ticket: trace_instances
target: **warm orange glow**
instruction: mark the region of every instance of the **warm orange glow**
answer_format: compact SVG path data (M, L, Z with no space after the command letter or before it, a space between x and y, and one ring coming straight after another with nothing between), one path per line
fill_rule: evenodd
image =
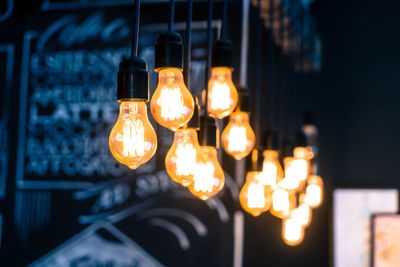
M209 90L208 95L208 110L210 114L220 119L225 117L232 113L236 106L238 101L238 94L237 90L232 81L232 69L225 67L216 67L211 70L211 75L208 86Z
M166 68L159 71L158 85L151 99L151 111L154 118L159 124L173 131L174 131L181 127L189 121L193 114L194 108L194 101L191 94L184 84L182 72L180 69L174 68Z
M291 217L295 220L297 220L302 226L307 227L308 227L311 222L312 211L309 205L305 203L301 203L298 207L291 212Z
M166 156L165 161L166 170L169 175L174 181L186 186L190 185L193 181L194 171L196 167L197 162L201 160L202 153L198 142L197 133L194 129L178 129L174 134L174 141L171 147Z
M295 175L300 181L304 181L308 176L310 171L310 161L313 157L313 153L312 152L309 148L305 147L296 147L293 151L294 159L292 163L291 164L292 166L291 170L293 171L293 175Z
M278 185L283 189L288 190L300 190L304 185L304 184L303 180L299 178L300 176L299 172L304 171L304 165L301 164L305 162L305 161L301 159L296 159L292 157L286 157L284 160L285 171L285 175L284 179L281 180Z
M253 171L248 173L246 177L246 182L240 192L239 197L240 202L243 209L254 216L258 216L269 209L271 204L271 195L270 190L267 190L267 188L258 182L257 175L261 174L261 172L257 172Z
M223 188L225 181L224 173L217 159L217 152L215 147L205 146L201 146L202 156L200 160L196 165L194 172L193 181L188 187L191 193L203 200L206 200L211 197L217 194Z
M272 194L272 205L270 211L270 213L279 218L282 218L290 214L290 212L293 208L294 204L294 195L286 190L282 189L278 187Z
M315 208L320 206L322 202L323 198L323 181L321 177L316 175L311 175L307 180L306 194L304 198L304 202L308 204L310 207Z
M304 229L300 222L291 216L289 216L283 219L282 230L282 236L284 241L287 245L294 246L299 244L303 241L304 237Z
M277 151L273 150L265 150L263 153L264 158L263 165L263 172L262 170L263 175L259 177L263 179L259 181L264 185L270 186L273 188L277 187L276 186L280 181L283 177L283 171L278 157L279 155Z
M118 120L111 131L109 138L109 144L112 155L120 162L132 169L135 169L146 162L151 159L155 152L157 147L157 136L147 117L147 108L145 102L135 101L121 102Z
M249 123L249 116L247 112L236 111L231 114L229 123L224 130L222 134L222 144L225 151L232 156L237 160L241 159L249 154L253 148L255 143L255 135Z

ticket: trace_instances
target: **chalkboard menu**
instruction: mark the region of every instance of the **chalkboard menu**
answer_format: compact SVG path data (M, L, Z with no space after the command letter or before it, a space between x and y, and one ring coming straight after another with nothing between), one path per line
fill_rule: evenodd
M158 151L152 160L134 171L119 163L112 157L108 145L108 136L118 116L118 103L116 99L116 75L119 63L129 52L133 6L121 6L113 1L59 1L47 0L35 11L23 18L23 31L16 33L19 44L16 52L19 61L13 67L14 46L0 43L0 66L1 82L5 82L5 88L10 87L11 79L19 85L18 104L13 110L6 104L1 112L0 129L1 150L0 197L5 188L8 149L7 120L10 109L17 120L16 132L15 166L10 177L15 180L14 204L12 226L15 231L16 246L24 249L25 255L17 260L17 265L46 266L232 266L233 248L233 215L238 189L230 176L226 173L227 185L219 195L205 202L199 200L169 178L164 168L164 159L173 139L173 134L156 123L149 114L150 120L158 135ZM204 86L204 76L206 53L206 21L193 21L193 59L191 73L192 89L199 97ZM166 29L166 24L144 14L140 35L139 55L147 60L149 66L151 94L157 85L157 75L154 71L154 44L158 32ZM185 23L177 21L175 30L184 34ZM214 33L219 31L220 21L213 21ZM4 70L15 68L21 70L12 78L12 72ZM9 92L2 90L2 100L9 98ZM0 223L5 219L0 216Z

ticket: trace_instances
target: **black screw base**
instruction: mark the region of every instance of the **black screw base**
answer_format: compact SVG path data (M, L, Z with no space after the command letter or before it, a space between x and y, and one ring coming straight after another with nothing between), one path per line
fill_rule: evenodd
M251 107L250 98L249 92L247 88L240 88L238 89L239 97L239 101L237 106L239 110L246 112L250 112L251 111Z
M279 139L277 131L273 129L268 129L264 134L264 143L266 151L267 150L278 150L279 148Z
M231 41L229 40L224 39L220 39L215 42L213 46L212 53L211 68L218 67L225 67L234 69L233 68L233 46Z
M118 101L131 100L143 101L148 102L149 100L149 79L146 62L142 59L137 57L127 57L120 62L119 69L117 76L118 89L117 93Z
M218 127L217 127L215 119L211 117L205 115L201 115L203 116L200 116L200 125L199 138L199 142L200 146L212 146L218 148L219 146L219 138Z

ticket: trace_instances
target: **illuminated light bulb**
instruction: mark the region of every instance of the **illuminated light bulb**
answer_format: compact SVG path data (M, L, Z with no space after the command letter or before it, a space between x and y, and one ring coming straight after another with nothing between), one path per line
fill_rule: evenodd
M225 151L232 156L237 160L241 159L249 154L253 148L255 143L255 135L249 123L249 116L247 112L236 111L231 114L229 123L224 130L222 134L222 144Z
M307 184L306 191L304 199L304 202L308 204L310 207L315 208L320 206L322 202L323 196L323 181L321 177L316 175L311 175L307 180Z
M282 224L282 236L284 241L287 245L294 246L299 244L303 241L304 237L304 228L299 221L292 217L293 216L289 216L285 218L284 217Z
M293 194L285 190L278 187L272 194L272 205L270 211L270 213L279 218L283 218L288 215L291 213L289 212L293 209L294 203L294 199L295 201Z
M186 186L190 185L193 181L194 171L196 167L196 163L200 161L201 153L202 153L198 142L197 133L195 129L187 128L189 129L178 129L174 134L174 141L166 156L165 161L166 170L169 175L174 181Z
M310 160L313 158L313 154L309 148L303 147L296 147L293 151L294 159L292 163L293 167L293 171L297 173L297 177L302 181L306 179L308 177L310 168L309 165Z
M159 71L158 85L152 97L150 106L153 117L159 124L173 131L174 131L181 127L189 121L193 114L194 108L194 101L191 94L184 84L182 72L179 68L164 68Z
M257 172L253 171L248 173L246 177L246 182L240 192L239 197L240 203L244 210L254 216L258 216L269 209L271 205L271 194L269 190L258 181L257 175L261 174L261 172Z
M299 170L300 168L305 166L302 166L303 160L298 160L292 157L287 157L284 159L285 173L285 177L278 184L282 189L289 190L294 190L302 188L304 184L303 180L298 177L302 174L299 174Z
M135 169L146 162L151 159L155 152L157 147L157 136L147 117L147 110L145 102L137 101L126 101L121 102L118 120L111 131L109 138L109 144L112 155L120 162L132 169Z
M238 102L238 94L237 90L232 81L232 70L227 67L216 67L211 69L211 77L209 81L208 88L209 88L208 95L208 109L209 113L218 118L221 119L227 116L232 113L236 106Z
M279 155L277 151L273 150L265 150L263 153L264 158L262 176L258 176L263 179L259 181L264 185L273 187L274 189L278 183L282 180L283 176L283 171L280 163L279 162Z
M224 173L217 159L217 152L215 147L207 146L201 146L202 157L199 162L197 162L194 172L193 181L188 187L191 193L203 200L206 200L211 197L217 194L223 188L225 181Z
M302 226L307 227L308 227L311 222L311 216L312 214L311 209L309 205L305 203L301 203L298 207L291 212L291 217L299 222Z

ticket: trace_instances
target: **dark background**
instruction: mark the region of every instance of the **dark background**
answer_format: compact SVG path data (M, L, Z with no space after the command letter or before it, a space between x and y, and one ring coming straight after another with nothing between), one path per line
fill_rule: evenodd
M297 247L288 247L281 240L281 222L269 214L264 214L257 218L245 214L244 266L329 266L331 262L331 193L333 188L342 186L371 187L391 186L400 187L400 93L398 89L400 73L400 40L399 36L400 20L398 13L400 6L398 1L316 1L311 5L312 13L316 20L323 43L322 68L320 72L307 74L302 77L295 77L296 89L304 93L304 106L315 114L320 133L320 154L321 174L325 182L326 195L323 205L314 211L312 223L306 231L304 241ZM24 247L16 237L13 221L15 201L15 169L17 125L19 96L19 79L21 44L23 33L31 27L25 23L25 17L36 15L41 3L25 3L17 1L13 15L7 20L0 23L0 43L14 42L16 51L15 70L11 100L9 136L10 136L9 167L6 198L0 202L3 219L3 237L1 247L2 266L21 266L34 261L83 228L79 226L72 226L68 229L69 222L56 221L71 235L54 231L60 236L57 242L47 235L33 237ZM200 264L189 257L205 258L201 250L194 254L185 254L179 262L171 259L180 257L181 253L169 254L162 251L164 245L153 236L153 246L144 238L137 238L153 254L159 255L161 262L185 266L189 261L193 267ZM235 48L239 45L238 19L232 18L240 16L240 4L234 2L230 7L230 15L228 36L235 41ZM255 41L254 28L251 24L248 78L250 87L254 91L255 71ZM211 249L220 257L231 258L231 240L227 238L228 242L212 243L202 240L199 247L216 246ZM149 22L155 18L161 21L167 21L166 4L164 10L156 8L144 7L143 20ZM230 266L232 262L221 259L203 262L204 266ZM201 6L194 14L197 20L206 19L205 6ZM289 123L292 131L300 124L298 110ZM218 235L227 225L215 225L213 231ZM194 200L190 209L198 207L199 203ZM268 53L263 51L264 62L268 61ZM267 31L264 31L264 44L267 43ZM72 206L60 204L59 209ZM255 13L253 7L251 13L253 20ZM65 196L59 195L60 203ZM177 8L177 14L184 11ZM0 11L5 2L1 1ZM144 231L152 230L143 226ZM269 112L266 106L263 112ZM126 232L125 226L119 226ZM47 18L41 17L43 23ZM227 170L231 166L223 166Z

